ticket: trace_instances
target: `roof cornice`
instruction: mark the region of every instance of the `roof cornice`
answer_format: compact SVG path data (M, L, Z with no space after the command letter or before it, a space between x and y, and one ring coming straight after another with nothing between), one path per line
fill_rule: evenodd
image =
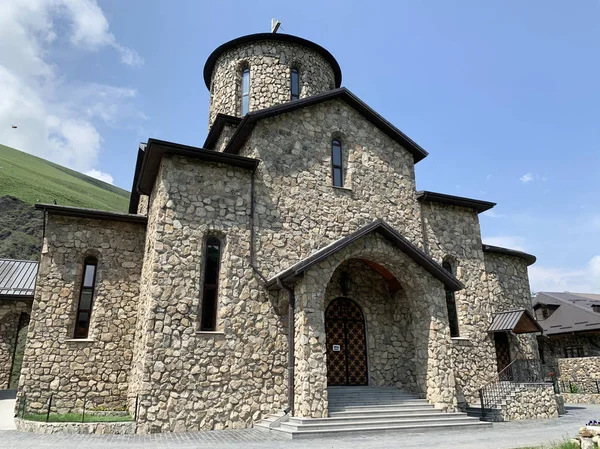
M317 52L329 63L333 71L335 82L335 87L341 86L342 76L340 67L337 61L329 51L323 47L311 41L293 35L278 33L254 33L256 34L245 35L229 41L216 48L209 56L204 67L203 74L206 86L209 90L214 67L216 62L222 54L238 46L263 41L274 41L290 43L305 47Z
M533 255L524 252L506 248L491 245L483 244L481 249L485 252L500 254L505 255L522 258L526 261L528 266L533 264L536 262L537 258Z
M49 204L35 204L35 208L39 210L43 210L50 214L82 218L94 219L145 224L147 223L147 217L144 215L130 214L115 212L104 211L100 210L83 208L68 206Z
M478 213L486 211L494 207L496 203L485 201L439 193L428 191L419 191L416 193L417 199L421 202L433 202L457 206L473 209Z
M228 154L202 148L188 146L155 139L149 139L145 152L143 163L137 186L139 192L147 195L151 194L159 169L162 158L165 154L183 156L204 162L224 164L250 170L255 170L260 161L256 159L244 157L232 154Z
M343 101L359 113L375 126L411 153L416 163L425 158L429 153L424 149L375 111L346 88L339 88L309 97L285 103L246 114L240 123L225 149L225 153L237 154L258 121L324 102L338 99Z
M202 148L213 150L216 143L222 132L223 128L227 125L233 126L237 127L240 123L242 119L234 116L218 113L213 123L205 141Z
M419 248L413 244L383 220L379 219L372 223L363 227L351 234L334 242L288 268L267 281L265 287L272 289L278 289L279 281L284 282L289 281L300 275L310 267L331 256L362 237L372 232L376 232L380 234L392 244L440 281L449 289L453 291L461 290L465 286L451 273L450 273Z

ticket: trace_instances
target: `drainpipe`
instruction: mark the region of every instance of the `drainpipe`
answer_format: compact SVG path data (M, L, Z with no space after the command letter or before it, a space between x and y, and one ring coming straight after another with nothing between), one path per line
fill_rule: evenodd
M295 298L294 289L289 287L282 283L281 279L278 276L277 283L280 288L287 291L289 304L288 309L288 407L285 412L290 414L290 416L294 416L294 398L295 394L294 381L295 347Z
M294 352L295 340L295 299L294 290L282 283L280 278L277 278L277 285L288 293L288 383L288 407L283 411L293 417L294 409L294 372L295 356ZM256 266L255 261L254 243L255 231L254 222L255 200L255 170L251 178L250 231L250 265L253 270L260 278L263 284L267 282L267 279Z
M267 279L260 271L256 266L255 262L254 241L255 232L254 225L255 196L255 171L253 171L251 179L251 189L250 193L251 197L250 208L251 208L250 213L250 265L253 270L261 279L263 284L267 282Z

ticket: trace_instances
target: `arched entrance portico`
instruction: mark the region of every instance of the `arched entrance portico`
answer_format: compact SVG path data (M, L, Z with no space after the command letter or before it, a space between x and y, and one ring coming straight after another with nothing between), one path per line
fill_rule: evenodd
M325 321L327 356L327 385L332 386L361 386L368 385L368 372L366 346L366 333L364 316L360 306L348 298L340 297L330 302L325 313Z

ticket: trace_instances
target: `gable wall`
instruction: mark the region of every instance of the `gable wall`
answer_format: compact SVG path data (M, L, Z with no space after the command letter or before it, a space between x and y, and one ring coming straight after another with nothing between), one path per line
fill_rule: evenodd
M534 317L533 311L527 263L524 259L518 257L488 252L484 252L486 269L488 276L488 284L490 291L490 303L494 312L507 311L513 309L526 308ZM520 334L510 338L512 358L539 359L537 340L535 334Z
M463 284L465 288L455 293L455 297L459 323L459 338L452 338L452 347L459 402L477 404L479 388L495 379L496 370L494 345L492 337L485 331L491 320L492 309L489 300L489 292L478 217L477 213L472 209L432 202L422 202L421 206L424 222L425 245L430 255L440 264L446 259L451 263L455 275Z
M52 393L55 406L68 408L82 405L82 398L87 395L90 407L94 404L108 408L124 406L126 402L138 303L139 284L144 245L145 225L48 215L46 230L21 375L19 390L27 395L27 410L40 409ZM83 271L83 262L87 255L97 256L98 261L94 299L88 340L72 340Z
M249 263L250 219L250 171L220 164L204 163L178 156L165 156L163 160L151 202L148 232L149 245L142 277L142 301L145 312L144 323L138 327L139 345L136 352L135 377L142 387L139 392L141 398L139 432L203 430L237 427L247 427L269 413L283 409L286 399L286 367L287 345L285 304L279 304L279 297L270 297L261 289ZM223 245L219 277L217 332L199 332L204 262L204 242L209 233L220 237Z
M419 205L416 200L413 156L342 101L334 100L260 121L239 154L262 160L256 174L256 217L259 240L257 244L257 265L271 276L317 250L378 218L382 218L417 246L422 246ZM346 157L345 188L331 187L331 141L335 136L341 139Z

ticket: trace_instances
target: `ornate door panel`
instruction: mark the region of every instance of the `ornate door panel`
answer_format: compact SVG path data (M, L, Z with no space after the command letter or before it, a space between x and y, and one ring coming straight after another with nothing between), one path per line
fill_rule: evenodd
M338 298L331 302L326 311L325 318L327 352L328 386L345 385L368 385L367 370L366 336L363 312L358 305L348 298Z

